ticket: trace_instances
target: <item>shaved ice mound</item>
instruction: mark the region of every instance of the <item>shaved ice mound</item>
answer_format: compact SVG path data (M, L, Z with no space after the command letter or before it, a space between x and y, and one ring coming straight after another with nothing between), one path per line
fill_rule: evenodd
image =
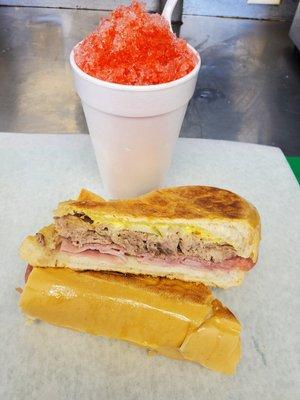
M97 28L75 47L74 52L75 62L80 69L91 76L104 81L127 85L152 85L170 82L183 77L192 71L198 62L197 56L188 46L185 40L177 38L175 34L170 31L168 23L161 15L147 13L143 4L135 1L129 6L120 6L113 11L108 18L101 20Z

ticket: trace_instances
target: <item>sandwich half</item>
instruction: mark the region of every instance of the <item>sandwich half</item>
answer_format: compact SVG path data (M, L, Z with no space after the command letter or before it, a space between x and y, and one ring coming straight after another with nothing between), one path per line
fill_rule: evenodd
M126 340L145 347L157 353L177 359L193 361L213 370L228 374L234 373L241 354L240 332L241 328L239 322L232 313L217 300L213 298L211 291L202 284L146 276L128 275L111 272L97 272L91 271L79 272L66 268L41 268L36 267L27 269L27 280L20 299L20 306L23 312L32 318L42 320L55 325L97 335Z
M27 237L21 247L21 255L29 264L41 267L66 267L76 270L115 271L124 273L149 275L204 283L205 285L226 288L239 285L242 281L246 272L254 266L257 260L260 237L260 219L256 208L240 196L226 190L203 186L186 186L157 190L135 199L107 201L86 190L82 190L78 199L60 203L54 214L54 224L44 228L34 236Z

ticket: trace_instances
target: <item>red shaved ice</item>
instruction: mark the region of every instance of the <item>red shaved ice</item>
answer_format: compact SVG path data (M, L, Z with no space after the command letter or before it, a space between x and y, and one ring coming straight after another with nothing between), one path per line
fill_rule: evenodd
M161 15L147 13L143 4L135 1L130 5L117 7L108 18L101 20L97 28L75 47L74 51L75 61L79 68L89 75L104 81L128 85L151 85L169 82L181 78L193 70L198 61L197 56L188 46L185 40L177 38L175 34L170 31L168 23Z

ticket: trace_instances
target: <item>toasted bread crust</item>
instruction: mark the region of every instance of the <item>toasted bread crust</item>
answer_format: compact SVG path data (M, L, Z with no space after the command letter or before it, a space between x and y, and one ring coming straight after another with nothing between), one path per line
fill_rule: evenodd
M160 219L167 220L196 220L201 219L242 220L248 223L251 227L256 228L260 223L259 215L255 207L238 195L227 190L205 186L184 186L180 187L167 188L154 191L135 199L106 201L93 201L93 197L85 196L80 196L78 200L72 200L60 203L55 213L56 216L62 216L74 211L90 211L94 216L115 215L130 218L144 218L148 221Z
M102 197L88 190L83 188L81 190L77 199L77 201L82 202L91 201L98 202L102 202L106 200L102 198Z
M102 280L118 282L122 285L137 287L145 291L153 293L157 293L167 297L179 300L185 300L191 302L205 304L210 304L212 299L212 294L210 289L201 283L188 282L175 279L169 279L161 277L155 277L147 275L124 274L111 271L85 271L81 273L92 275L96 279L100 278Z

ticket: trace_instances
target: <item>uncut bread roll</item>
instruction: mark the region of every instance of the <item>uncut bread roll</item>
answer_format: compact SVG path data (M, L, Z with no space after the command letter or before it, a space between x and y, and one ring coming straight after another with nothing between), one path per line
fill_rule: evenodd
M256 263L260 238L260 219L256 208L239 196L226 190L203 186L184 186L157 190L135 199L107 201L86 190L82 190L78 199L60 203L54 214L54 224L41 230L37 235L27 237L21 246L21 255L29 264L48 267L66 267L77 270L114 271L126 273L166 277L194 282L201 282L206 285L226 288L240 284L246 274Z

